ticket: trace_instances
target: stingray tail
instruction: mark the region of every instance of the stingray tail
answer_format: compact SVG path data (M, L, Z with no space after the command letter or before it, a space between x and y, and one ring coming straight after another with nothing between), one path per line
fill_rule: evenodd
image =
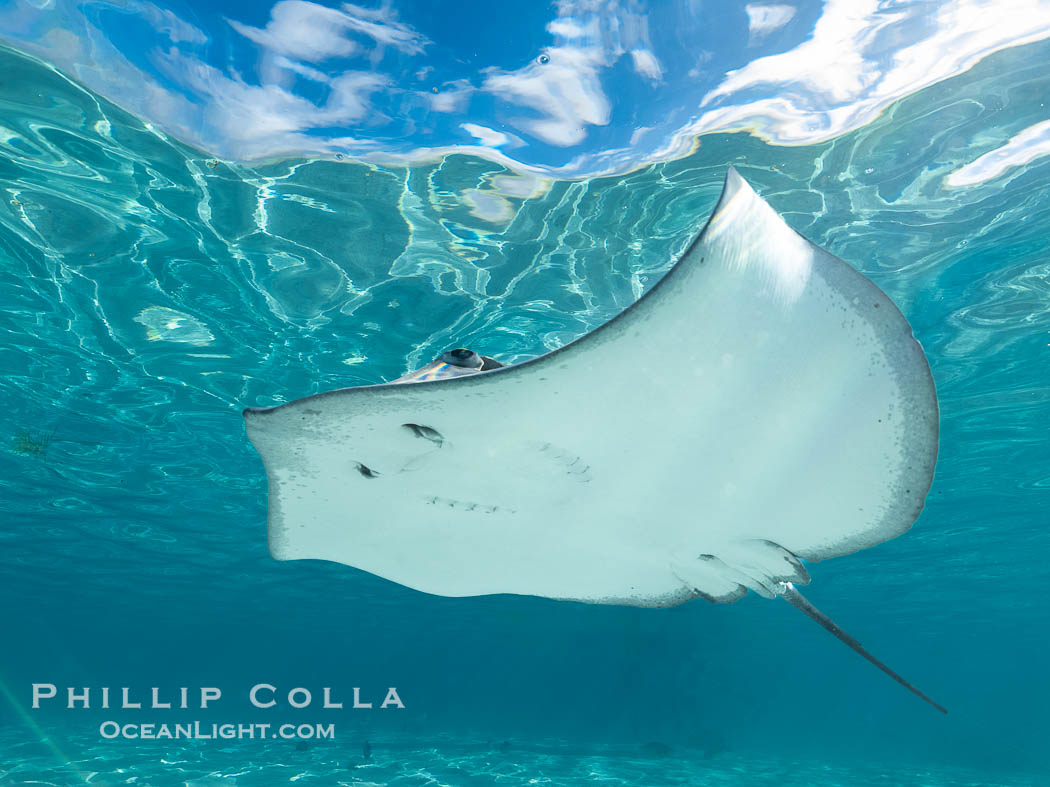
M779 594L789 603L815 621L825 629L856 652L906 688L941 712L946 714L949 712L872 655L855 639L844 631L829 618L812 605L790 582L781 583Z

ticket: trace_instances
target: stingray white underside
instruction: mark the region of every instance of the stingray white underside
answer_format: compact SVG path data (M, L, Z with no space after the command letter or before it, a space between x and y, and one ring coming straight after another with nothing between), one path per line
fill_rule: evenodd
M729 602L751 588L768 596L779 581L806 581L799 559L817 560L849 553L900 535L916 520L931 482L937 449L937 403L927 362L904 317L873 282L791 230L734 170L730 170L721 199L705 230L664 278L621 316L555 352L522 364L455 379L341 389L273 408L245 410L248 435L264 460L269 480L269 545L274 558L334 560L426 592L450 596L513 593L596 602L665 606L698 596Z

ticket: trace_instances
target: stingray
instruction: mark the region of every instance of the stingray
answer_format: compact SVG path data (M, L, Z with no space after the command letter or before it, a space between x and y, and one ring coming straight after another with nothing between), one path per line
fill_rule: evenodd
M455 597L507 593L593 603L663 607L698 598L732 603L750 590L767 598L782 597L921 698L947 712L875 658L800 595L797 586L810 582L804 563L850 554L903 534L918 517L932 480L938 446L938 400L926 358L905 317L876 285L846 263L795 233L732 167L716 207L703 230L659 282L625 311L586 335L538 358L508 366L463 347L447 352L431 365L389 383L334 390L273 407L245 409L246 433L264 461L269 487L268 537L271 554L278 560L319 559L340 562L426 593Z

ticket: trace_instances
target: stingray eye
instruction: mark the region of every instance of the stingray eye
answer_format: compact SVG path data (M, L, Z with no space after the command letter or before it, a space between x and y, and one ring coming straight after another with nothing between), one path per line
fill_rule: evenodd
M444 363L459 367L471 369L479 369L483 366L483 361L480 355L473 351L465 348L456 348L446 352L441 356L439 360Z

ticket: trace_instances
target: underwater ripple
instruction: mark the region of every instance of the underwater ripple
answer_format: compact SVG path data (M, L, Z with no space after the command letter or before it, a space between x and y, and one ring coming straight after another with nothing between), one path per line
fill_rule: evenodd
M971 644L1006 642L1019 652L1043 648L1050 614L1044 600L1050 448L1045 438L1048 415L1050 161L1045 156L965 188L946 185L949 176L1048 117L1050 44L1001 51L966 73L898 102L865 128L816 146L779 148L742 133L705 136L691 156L613 177L563 182L514 172L490 161L457 156L411 169L295 159L250 165L215 160L172 139L23 54L0 48L0 286L3 292L0 392L7 451L0 452L4 521L1 562L11 610L42 597L104 600L116 616L149 602L180 598L172 625L192 617L194 602L215 610L239 607L248 591L255 607L293 606L302 624L328 619L327 598L362 606L357 623L368 632L413 601L453 632L469 635L487 601L444 600L439 611L408 591L338 565L272 563L265 544L265 477L242 432L241 407L271 405L332 388L388 381L458 343L513 362L560 346L612 317L655 283L711 212L728 162L734 164L795 228L868 274L902 308L930 357L941 400L943 450L926 511L913 532L861 558L820 565L820 592L861 619L886 619L887 638L907 629L915 644L948 661L960 651L941 644L965 613ZM1045 764L1043 729L1021 718L995 756ZM733 612L743 630L759 621L766 636L797 636L794 627L745 604ZM966 663L966 692L955 701L979 715L990 667ZM522 604L494 624L513 633L534 608ZM547 619L580 637L583 617L565 611ZM702 657L723 657L717 638L682 670L703 670ZM438 762L421 755L414 783L429 783L421 770ZM980 739L980 725L971 718L967 739ZM612 621L611 612L588 612L594 621ZM766 702L743 685L744 701ZM633 765L607 779L629 779Z
M966 447L945 452L921 536L892 544L898 555L958 548L936 537L943 496L951 497L955 529L981 509L975 498L1004 487L991 468L1005 459L1016 474L1006 484L1018 501L1047 485L1045 444L1031 428L1049 410L1045 371L1029 361L1045 354L1050 328L1050 263L1044 254L1050 167L1044 157L976 187L947 188L944 178L1048 113L1028 97L1050 92L1044 69L1050 46L1039 44L999 53L965 74L901 101L863 130L812 147L775 147L743 134L705 136L694 155L615 177L566 182L519 174L488 161L455 155L433 165L398 169L329 161L289 160L251 167L211 159L163 135L28 56L2 49L0 152L0 283L5 293L0 388L11 450L2 455L4 496L16 518L87 530L79 581L91 584L92 550L127 552L138 540L113 523L141 517L163 536L170 560L196 557L215 572L207 581L222 584L225 559L214 538L263 562L264 479L243 436L238 409L279 403L322 390L389 380L455 344L470 345L513 362L558 347L620 312L656 281L711 211L727 162L736 165L796 228L869 274L902 307L931 358L942 402L945 445ZM7 540L16 563L40 564L37 542ZM943 562L948 575L976 568L969 562ZM29 589L39 575L22 572L19 585ZM222 507L212 510L216 488L226 492Z

